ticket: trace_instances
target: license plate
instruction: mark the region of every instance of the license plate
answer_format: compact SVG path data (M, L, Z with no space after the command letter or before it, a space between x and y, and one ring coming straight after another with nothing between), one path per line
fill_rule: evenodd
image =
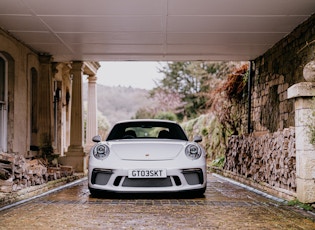
M133 169L128 171L128 177L131 178L167 178L166 169Z

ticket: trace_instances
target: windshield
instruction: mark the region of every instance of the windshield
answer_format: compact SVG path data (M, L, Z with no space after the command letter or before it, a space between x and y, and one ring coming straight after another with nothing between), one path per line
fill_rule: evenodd
M129 122L116 124L108 135L107 140L128 139L150 138L155 139L169 139L188 140L187 137L182 129L179 125L175 123L161 122L154 122L150 121L146 122L143 121L139 122Z

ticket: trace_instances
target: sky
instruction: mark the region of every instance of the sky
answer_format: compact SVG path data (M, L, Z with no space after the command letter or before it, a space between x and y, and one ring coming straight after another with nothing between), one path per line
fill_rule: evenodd
M163 74L158 72L158 69L163 67L162 66L166 64L162 62L140 62L131 61L127 62L100 62L101 66L97 73L97 83L108 86L122 86L145 89L149 90L155 87L157 85L153 82L163 78Z

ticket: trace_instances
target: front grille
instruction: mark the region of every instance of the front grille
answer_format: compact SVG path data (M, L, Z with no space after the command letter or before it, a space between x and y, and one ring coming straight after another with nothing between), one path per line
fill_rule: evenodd
M95 169L94 169L92 173L91 183L94 184L102 185L106 185L108 182L112 174L112 172L111 170Z
M192 185L203 184L204 179L203 178L203 173L201 169L189 169L187 170L183 170L183 173L186 180L189 185Z
M171 178L170 177L164 178L131 178L125 177L125 179L122 184L123 187L168 187L172 186Z

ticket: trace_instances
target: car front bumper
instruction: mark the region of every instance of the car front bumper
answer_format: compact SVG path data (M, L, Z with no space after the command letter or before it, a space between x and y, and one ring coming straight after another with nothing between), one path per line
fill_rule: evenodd
M136 192L140 193L163 192L172 192L195 191L203 191L206 187L206 170L205 163L201 162L194 162L193 167L190 165L186 165L186 167L178 168L172 167L170 163L165 162L162 169L166 169L166 177L160 178L131 178L127 175L130 169L147 168L152 169L156 168L156 162L129 162L129 167L123 166L125 167L98 167L101 165L89 165L89 190L100 190L110 192L132 193ZM145 166L140 168L139 165Z

